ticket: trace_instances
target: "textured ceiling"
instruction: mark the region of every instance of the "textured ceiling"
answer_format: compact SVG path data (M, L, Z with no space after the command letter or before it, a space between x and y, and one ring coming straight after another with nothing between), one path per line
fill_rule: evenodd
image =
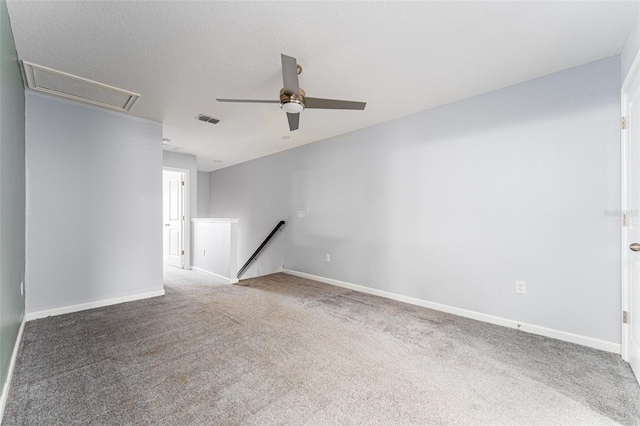
M497 89L620 53L638 3L632 2L271 2L19 1L7 1L19 58L141 94L130 114L164 122L164 136L182 148L179 152L198 155L198 170L210 171ZM299 83L309 96L368 102L365 111L304 110L298 132L289 132L285 113L275 104L232 104L215 102L215 98L277 99L282 86L280 53L296 57L304 69ZM202 113L222 120L217 126L196 121L195 117Z

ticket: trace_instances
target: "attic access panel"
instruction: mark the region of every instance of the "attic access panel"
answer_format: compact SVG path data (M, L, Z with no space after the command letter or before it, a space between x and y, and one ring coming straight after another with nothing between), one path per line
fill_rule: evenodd
M31 63L26 61L20 61L25 85L30 89L112 109L127 113L140 95L129 91L90 80L67 73Z

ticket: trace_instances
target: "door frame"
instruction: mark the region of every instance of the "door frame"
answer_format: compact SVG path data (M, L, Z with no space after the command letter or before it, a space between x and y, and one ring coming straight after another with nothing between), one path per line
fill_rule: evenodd
M190 215L189 204L190 173L189 169L178 168L174 167L163 166L162 170L182 173L184 177L184 187L182 193L182 203L184 220L182 222L182 242L184 250L183 263L183 269L191 269L190 255L191 239ZM163 243L164 245L164 238Z
M629 275L629 265L627 253L628 247L630 243L627 239L626 232L625 214L629 214L628 186L627 184L629 171L628 168L628 157L629 143L628 132L621 127L621 217L620 225L621 233L621 308L620 312L621 334L621 356L623 360L629 362L629 353L630 329L629 324L622 323L622 311L630 311L631 297L631 282ZM628 113L627 102L628 98L627 93L635 79L640 77L640 50L634 59L621 87L621 120L628 117Z

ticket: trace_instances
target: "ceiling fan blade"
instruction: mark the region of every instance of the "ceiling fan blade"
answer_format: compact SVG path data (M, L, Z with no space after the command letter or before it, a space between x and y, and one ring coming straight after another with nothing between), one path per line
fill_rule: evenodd
M258 100L238 99L216 99L216 101L222 102L226 102L247 103L280 103L280 101L278 100Z
M287 116L289 124L290 131L298 130L299 126L299 120L300 114L298 113L287 113Z
M296 58L291 57L281 54L282 65L283 83L284 92L289 95L299 93L299 88L298 75L297 62Z
M305 108L326 109L333 109L356 110L364 110L367 102L360 102L328 99L305 97Z

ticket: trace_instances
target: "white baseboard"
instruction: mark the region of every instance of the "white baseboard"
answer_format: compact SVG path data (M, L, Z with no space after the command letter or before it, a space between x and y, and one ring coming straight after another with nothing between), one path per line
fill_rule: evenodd
M233 278L231 279L201 268L192 265L192 269L201 272L211 275L224 282L228 284L235 284L239 282L238 279Z
M620 344L535 325L520 322L513 320L454 307L398 294L341 281L287 269L283 269L282 272L288 274L321 282L328 284L390 299L436 310L489 323L516 329L534 334L540 335L605 351L620 354L622 349Z
M115 298L96 301L47 310L25 313L26 321L30 321L43 318L92 309L127 302L166 295L164 289L160 290Z
M26 321L27 320L23 317L15 343L10 362L9 367L7 374L7 378L2 389L2 393L0 397L0 422L2 421L6 404L8 397L16 361L21 341L22 341L23 333Z

